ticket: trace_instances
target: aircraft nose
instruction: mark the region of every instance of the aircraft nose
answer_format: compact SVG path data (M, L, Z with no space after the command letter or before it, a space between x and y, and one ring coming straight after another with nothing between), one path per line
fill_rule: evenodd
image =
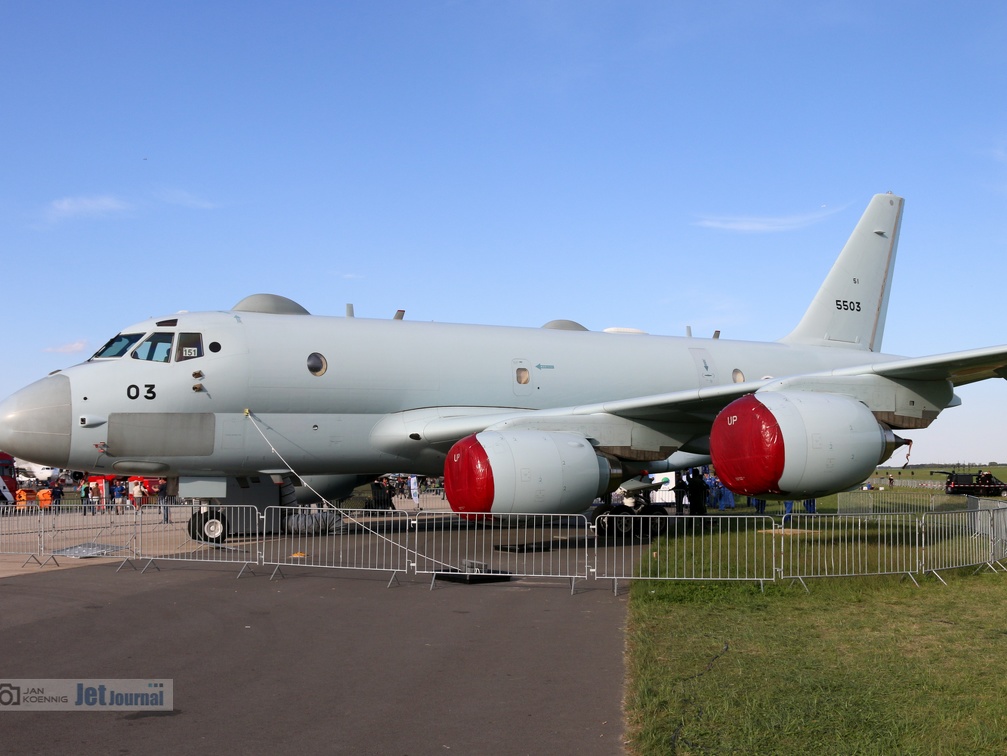
M66 466L69 458L71 425L71 399L69 378L56 373L33 383L0 402L0 449L14 456L38 463L59 467Z

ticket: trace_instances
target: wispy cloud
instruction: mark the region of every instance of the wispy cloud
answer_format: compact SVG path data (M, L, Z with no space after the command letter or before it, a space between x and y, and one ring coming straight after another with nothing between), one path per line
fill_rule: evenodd
M58 346L45 348L43 351L53 353L71 354L83 352L87 347L87 340L79 340L71 343Z
M52 222L56 222L81 218L99 218L122 213L132 208L127 202L110 195L67 197L52 201L47 208L47 218Z
M205 199L184 190L174 189L164 189L157 194L158 198L165 203L193 209L209 210L219 208L218 204Z
M694 223L699 227L743 233L772 233L789 231L804 228L815 224L843 210L846 206L831 208L824 207L820 210L810 213L782 216L704 216Z

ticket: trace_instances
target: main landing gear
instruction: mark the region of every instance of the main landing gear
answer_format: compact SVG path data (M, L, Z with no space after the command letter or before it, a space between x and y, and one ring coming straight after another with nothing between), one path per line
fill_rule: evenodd
M667 510L663 507L645 502L638 503L635 499L626 498L623 504L614 505L608 502L600 504L594 507L591 514L591 520L599 537L645 539L660 536L665 531Z
M227 521L222 509L218 507L204 507L193 513L188 524L189 534L193 540L214 544L222 544L228 535Z

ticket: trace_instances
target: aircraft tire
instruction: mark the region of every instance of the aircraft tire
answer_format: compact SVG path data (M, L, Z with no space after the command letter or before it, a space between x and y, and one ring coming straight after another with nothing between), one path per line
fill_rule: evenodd
M212 509L208 512L195 512L190 519L188 527L190 536L195 540L210 543L221 543L226 539L227 531L227 521L220 509Z
M662 536L666 529L667 523L664 518L668 513L666 508L653 504L648 504L643 507L639 514L661 516L649 519L651 537Z
M605 515L611 515L614 508L610 503L602 503L592 508L590 515L590 523L595 526L596 532L599 537L607 537L611 524L611 518Z
M609 518L609 526L610 534L619 537L620 539L633 538L637 538L641 536L644 525L644 521L636 516L635 510L625 505L619 505L614 507Z
M190 538L194 540L202 540L202 530L206 517L205 513L196 511L192 514L188 523L188 530Z
M227 533L227 521L221 509L210 509L206 517L202 530L203 536L202 540L211 543L221 543L226 539Z

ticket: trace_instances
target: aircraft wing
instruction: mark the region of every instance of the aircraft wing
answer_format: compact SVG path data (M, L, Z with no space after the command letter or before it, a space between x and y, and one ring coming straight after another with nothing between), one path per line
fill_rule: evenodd
M457 415L449 408L441 408L441 415L435 419L425 418L420 436L431 443L453 442L467 435L487 430L519 426L553 430L578 430L588 435L592 424L605 424L605 418L618 418L646 423L668 423L691 427L708 426L720 411L734 400L774 383L780 385L780 378L696 388L654 395L542 410L456 408ZM933 381L949 381L956 386L996 377L1007 378L1007 346L997 346L918 358L895 358L820 373L782 378L782 383L797 386L805 379L871 375L898 380Z
M831 375L855 375L869 372L892 379L927 380L950 380L954 386L958 386L997 377L1007 378L1007 345L983 348L917 358L911 358L875 363L869 366L849 368L834 371Z
M555 430L583 430L589 427L591 422L601 422L607 417L662 423L709 424L723 407L735 399L756 391L772 381L764 380L742 383L703 387L668 393L574 406L541 410L500 409L477 413L468 408L457 408L458 414L425 420L420 436L428 442L439 443L457 440L467 435L489 429L500 429L517 425ZM441 413L449 413L451 408L442 408Z

